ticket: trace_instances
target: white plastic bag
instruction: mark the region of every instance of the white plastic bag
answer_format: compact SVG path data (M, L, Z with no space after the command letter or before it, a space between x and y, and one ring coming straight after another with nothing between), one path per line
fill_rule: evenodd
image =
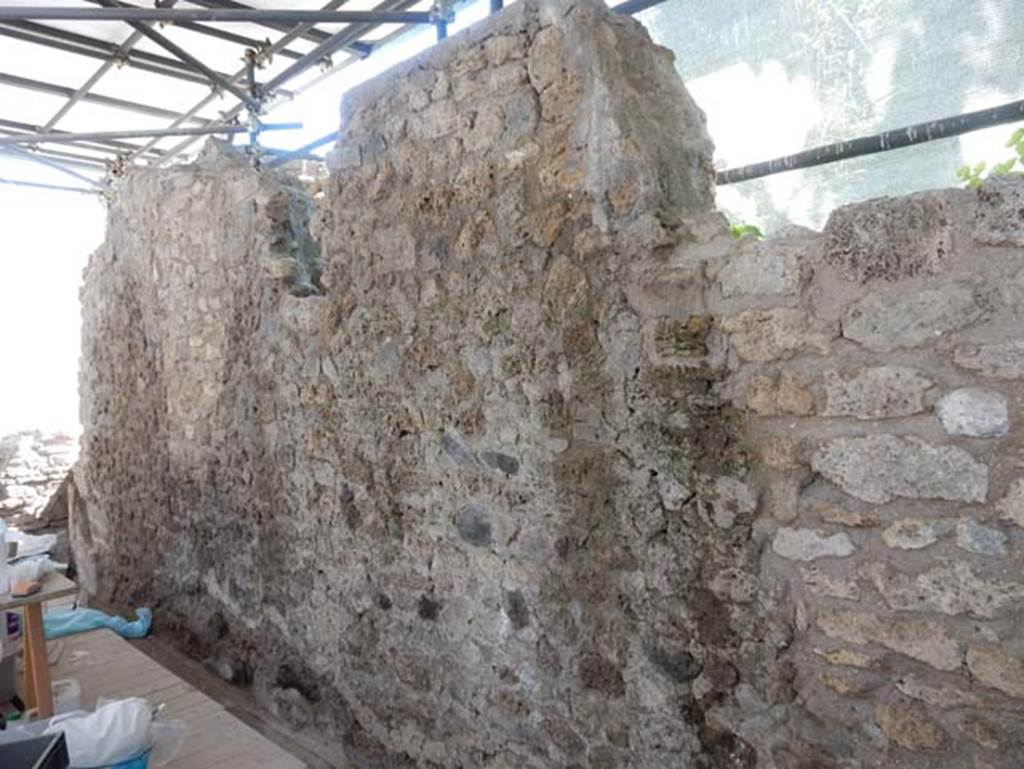
M150 769L158 769L164 766L172 760L184 744L187 728L184 721L176 719L162 719L158 717L152 721L151 729L152 751L149 763Z
M93 713L83 715L75 714L52 719L44 734L64 733L72 766L97 767L119 762L133 757L150 748L151 708L141 697L109 702L99 705Z

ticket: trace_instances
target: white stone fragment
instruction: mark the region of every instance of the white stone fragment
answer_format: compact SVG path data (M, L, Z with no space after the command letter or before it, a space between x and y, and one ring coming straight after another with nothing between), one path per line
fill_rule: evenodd
M1007 399L1000 393L986 388L970 387L952 391L939 400L935 407L936 413L947 433L956 436L981 437L998 437L1006 435L1010 429Z
M844 557L853 553L856 547L845 532L829 535L810 529L802 529L783 527L778 530L773 541L773 551L778 555L789 560L810 561L824 557Z

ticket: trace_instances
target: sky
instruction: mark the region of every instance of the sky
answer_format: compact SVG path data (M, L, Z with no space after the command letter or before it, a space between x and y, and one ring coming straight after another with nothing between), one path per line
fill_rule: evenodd
M78 291L87 257L103 240L106 213L100 200L92 195L31 189L0 184L0 232L4 233L0 250L0 436L22 429L76 430L78 422L77 382L80 317ZM45 170L40 175L33 164L0 160L0 178L29 179L64 184L60 177Z
M77 378L80 338L79 286L88 257L103 241L105 208L98 196L0 185L0 395L0 436L21 429L78 430ZM805 76L790 72L769 54L763 60L717 65L709 72L689 76L691 92L706 111L719 165L739 165L803 148L800 142L829 110ZM273 135L273 145L293 148L336 129L343 92L434 43L434 30L426 26L313 86L292 101L273 110L268 121L303 121L302 131ZM831 193L800 173L775 176L764 186L790 220L821 227L803 214L803 198ZM685 52L672 41L678 30L680 8L695 6L694 0L673 0L638 17L649 25L655 40L675 47L680 73L686 74ZM952 160L1002 159L1007 151L1001 146L1013 127L1001 127L956 138ZM866 85L868 99L881 101L896 70L885 47L868 40L872 47ZM80 182L38 165L0 157L0 178L80 186ZM719 205L757 221L756 199L736 187L719 189ZM973 93L962 108L975 109L1021 96L995 90ZM461 9L451 34L485 16L487 0L476 0ZM937 186L954 185L953 165L946 171L944 161ZM760 115L755 141L751 141L750 113ZM19 104L6 103L3 117L16 117ZM96 124L92 130L112 130L121 126ZM880 157L879 164L894 162L894 154ZM996 9L1006 0L985 0ZM846 200L828 201L829 208Z

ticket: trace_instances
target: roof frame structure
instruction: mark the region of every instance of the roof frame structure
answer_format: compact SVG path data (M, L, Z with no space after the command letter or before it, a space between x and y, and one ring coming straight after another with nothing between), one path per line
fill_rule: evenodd
M43 126L44 130L50 130L73 109L76 104L116 65L119 59L125 57L135 44L141 40L143 36L142 32L136 31L125 41L115 51L74 94L58 110ZM157 7L172 7L178 0L157 0Z
M79 87L73 88L0 71L0 84L65 97L66 101L43 126L0 117L0 152L11 154L10 147L47 165L63 163L85 168L110 167L140 160L161 165L177 158L204 135L250 133L250 145L255 145L260 131L273 127L262 122L261 114L356 61L417 25L434 25L438 39L443 39L454 16L450 0L438 0L429 11L410 10L422 0L381 0L372 10L344 10L345 0L329 0L317 10L264 9L234 0L187 0L188 8L177 5L181 0L157 0L156 7L142 7L139 0L86 0L88 7L31 5L10 7L0 5L0 36L96 59L104 62ZM97 85L116 66L123 65L152 74L208 86L211 92L184 112L95 92ZM171 120L165 128L136 131L67 132L55 128L80 101ZM150 25L159 23L244 47L243 66L231 74L218 72ZM128 23L135 31L119 44L40 21L99 21ZM263 149L271 165L313 157L314 150L335 140L335 131L295 150ZM282 34L275 40L260 40L212 25L225 22L245 22ZM262 84L256 81L256 69L278 54L291 62ZM296 91L284 90L289 82L317 65L327 65L326 73ZM228 94L238 102L220 113L216 120L202 116L215 100ZM634 13L665 0L628 0L615 10ZM135 47L145 37L172 55L168 56ZM186 138L165 151L155 146L162 138L179 135ZM365 39L383 24L398 26L393 32ZM342 50L352 55L332 66L331 54ZM320 23L345 24L339 32L317 28ZM304 53L290 46L298 41L316 44ZM489 0L492 14L501 10L504 0ZM75 147L97 155L68 152ZM249 113L246 125L238 123L243 113ZM139 143L124 139L149 139Z
M0 23L0 36L11 38L91 58L106 60L113 57L117 66L122 65L164 76L202 84L207 83L203 77L194 73L178 60L139 50L122 50L126 44L120 45L78 34L62 29L26 22ZM291 52L295 59L301 58L301 54Z
M259 103L244 90L235 86L231 81L208 67L181 47L143 22L131 21L127 22L134 29L136 34L146 37L173 55L179 60L206 78L217 88L230 92L242 101L251 109L259 110ZM119 8L123 5L113 0L98 0L106 8Z

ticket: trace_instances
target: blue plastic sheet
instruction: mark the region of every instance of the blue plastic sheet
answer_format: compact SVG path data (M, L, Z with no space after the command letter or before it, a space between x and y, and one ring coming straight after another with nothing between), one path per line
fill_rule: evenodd
M109 628L125 638L141 638L147 636L152 623L152 614L149 608L136 609L138 619L129 621L119 616L111 616L97 609L85 608L77 608L68 610L56 610L45 613L43 619L45 638L51 639L102 628Z

